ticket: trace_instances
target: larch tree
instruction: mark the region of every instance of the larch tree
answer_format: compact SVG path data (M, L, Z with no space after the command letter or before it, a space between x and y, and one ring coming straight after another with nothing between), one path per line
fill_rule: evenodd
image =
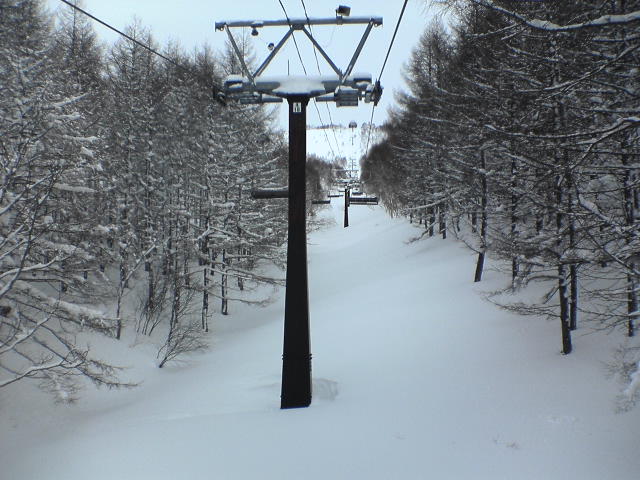
M4 1L0 6L0 175L0 369L0 386L6 386L25 378L36 379L60 401L72 401L80 384L79 377L87 378L99 385L117 386L114 367L91 358L89 350L76 340L76 332L90 330L109 335L115 334L115 323L104 314L86 303L91 300L86 295L95 285L94 279L86 274L97 263L85 230L92 228L92 217L78 204L95 192L84 184L94 164L90 148L93 139L84 133L85 119L80 108L81 87L69 91L61 82L55 57L50 25L37 1Z

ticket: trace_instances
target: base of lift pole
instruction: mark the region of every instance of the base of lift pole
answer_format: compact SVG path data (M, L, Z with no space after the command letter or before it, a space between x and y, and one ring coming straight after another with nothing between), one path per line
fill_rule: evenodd
M311 403L312 399L311 384L311 354L307 355L283 355L283 390L285 390L284 383L286 377L289 381L285 391L282 392L281 399L281 409L304 408L308 407ZM303 381L292 381L292 379L298 379ZM309 383L305 382L306 378L309 378Z

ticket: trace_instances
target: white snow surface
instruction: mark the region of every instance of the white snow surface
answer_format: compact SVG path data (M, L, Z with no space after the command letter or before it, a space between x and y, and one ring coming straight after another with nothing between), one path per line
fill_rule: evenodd
M402 219L390 219L381 207L357 206L350 208L350 228L341 228L342 202L334 202L323 214L335 218L335 224L309 236L310 309L313 359L313 403L308 409L279 410L283 304L283 293L267 308L234 305L232 315L216 318L211 351L159 370L149 345L110 341L95 346L100 353L132 367L123 377L144 382L137 388L123 391L87 390L78 405L55 405L27 384L0 391L0 478L9 480L328 479L520 479L637 480L640 464L638 452L640 408L624 414L613 413L618 384L606 378L603 366L622 336L606 335L581 327L574 336L575 353L560 356L559 326L554 322L510 314L483 300L482 294L507 280L490 269L481 284L472 283L474 256L453 240L431 239L407 243L422 232Z
M337 81L337 76L270 76L268 77L257 77L256 82L262 81L266 83L276 83L280 85L272 91L275 93L290 95L317 95L321 93L327 93L323 82L328 81Z
M291 95L306 95L315 96L332 92L335 87L339 82L339 77L335 75L279 75L275 76L271 75L262 75L254 78L254 81L258 91L286 96ZM359 84L361 83L365 86L371 82L371 74L367 73L355 73L347 77L347 81L353 81L357 79ZM234 83L238 82L247 83L249 82L248 78L235 74L225 77L225 83Z

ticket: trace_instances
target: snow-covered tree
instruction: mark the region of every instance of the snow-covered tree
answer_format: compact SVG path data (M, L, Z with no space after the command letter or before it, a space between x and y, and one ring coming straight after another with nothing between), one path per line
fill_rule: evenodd
M5 386L25 378L37 379L60 400L72 400L78 385L78 377L83 375L99 385L116 386L113 367L91 358L88 349L75 341L75 333L80 330L91 330L110 335L115 332L115 322L87 304L96 298L102 278L96 274L97 259L91 246L91 231L95 225L92 214L81 205L93 201L95 190L86 183L95 166L91 148L94 138L87 136L83 127L87 124L80 108L82 88L67 89L61 81L49 24L37 1L3 1L0 5L0 249L0 385Z
M579 314L608 326L623 325L628 336L634 334L637 311L637 264L638 52L638 1L561 3L488 0L445 0L458 19L450 34L431 28L422 36L407 70L410 92L399 97L399 106L386 126L386 139L363 161L363 172L390 209L416 215L426 210L427 225L442 224L429 209L437 209L449 228L479 253L475 279L481 279L483 257L488 253L505 260L511 280L502 297L503 304L522 313L551 316L560 319L563 352L571 352L571 330L577 328ZM537 302L514 305L511 291L542 281L548 288L547 294ZM461 220L469 220L468 228L458 231ZM580 295L589 303L579 303Z

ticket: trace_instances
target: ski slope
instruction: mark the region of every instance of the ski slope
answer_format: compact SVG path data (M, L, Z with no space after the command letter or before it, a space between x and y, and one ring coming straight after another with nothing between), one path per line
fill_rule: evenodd
M138 388L124 391L88 391L77 406L50 405L49 399L24 388L0 394L0 478L10 480L102 480L369 479L547 479L637 480L640 470L640 408L622 415L612 412L617 383L606 378L604 365L621 336L592 334L584 326L575 337L576 353L560 356L559 328L554 322L511 315L482 300L482 292L497 287L505 279L490 270L482 284L471 283L475 258L456 241L436 239L408 242L421 232L403 219L390 219L380 207L352 206L349 229L342 228L342 202L335 200L323 214L335 218L335 225L309 235L310 307L315 398L308 409L279 411L283 302L282 291L266 309L235 305L232 316L215 319L214 344L209 352L160 370L144 346L117 345L104 348L131 367L124 377L145 380Z

